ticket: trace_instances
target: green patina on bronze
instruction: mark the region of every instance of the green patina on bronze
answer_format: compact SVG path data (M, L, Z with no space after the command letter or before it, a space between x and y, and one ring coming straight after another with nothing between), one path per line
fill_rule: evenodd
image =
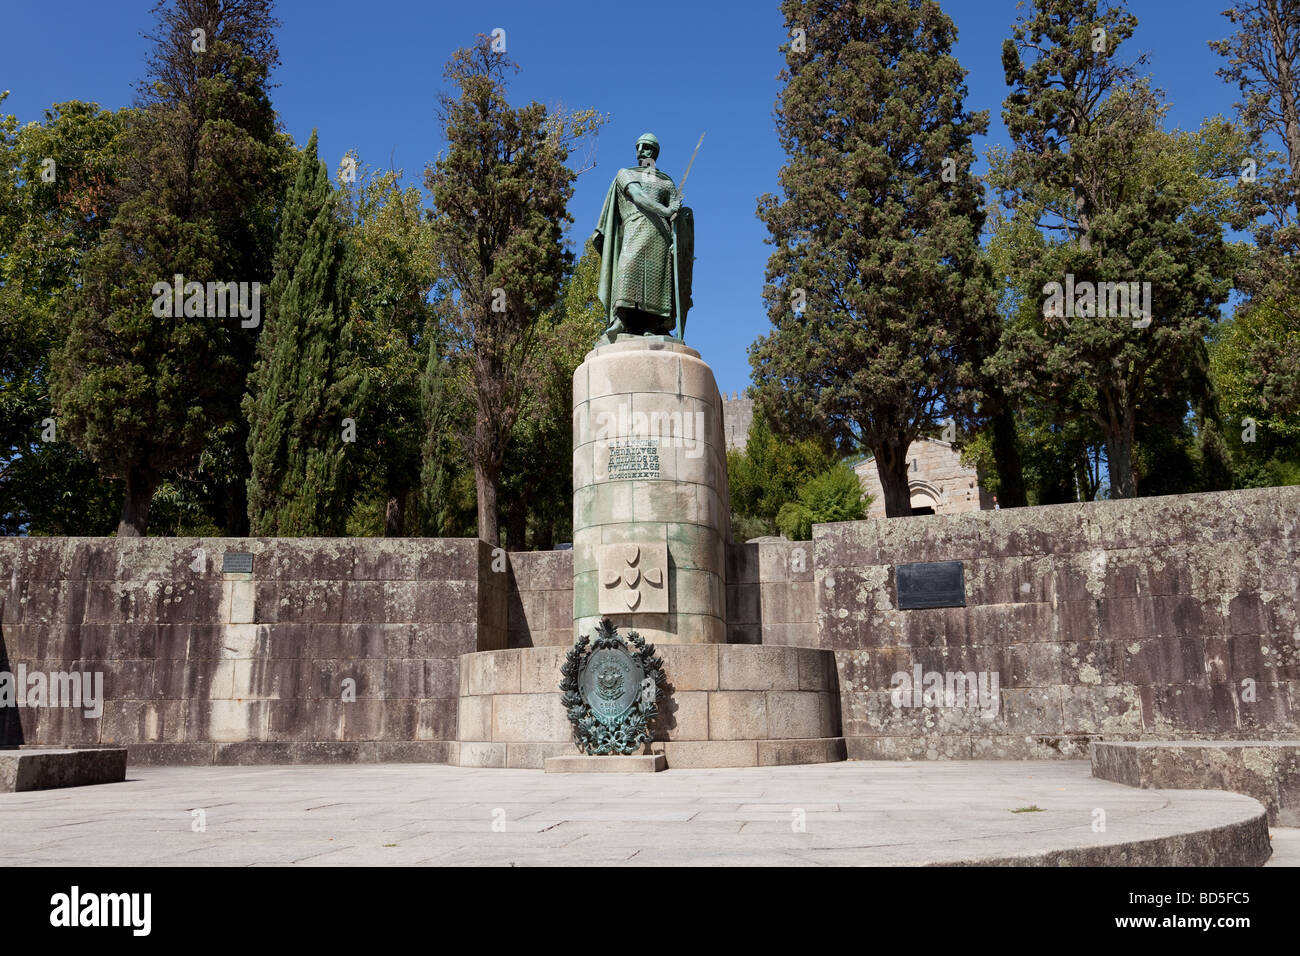
M660 150L656 137L647 133L637 140L638 167L620 169L609 188L592 242L602 258L598 294L606 310L607 326L602 340L611 341L620 333L648 335L682 335L691 302L694 232L692 210L681 205L681 194L670 177L654 166Z
M590 755L633 754L651 740L649 724L657 715L657 702L664 679L661 660L637 632L629 632L627 640L621 637L610 619L604 617L598 627L594 641L583 635L568 653L562 668L562 700L574 729L575 741L580 750Z

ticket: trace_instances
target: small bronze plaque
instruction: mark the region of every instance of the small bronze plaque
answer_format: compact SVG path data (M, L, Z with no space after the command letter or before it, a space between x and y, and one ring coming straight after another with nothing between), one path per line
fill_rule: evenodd
M223 573L251 573L253 569L253 554L246 552L225 552L223 556Z
M961 561L918 563L897 566L895 572L898 607L902 609L918 609L966 606L964 584L964 567Z

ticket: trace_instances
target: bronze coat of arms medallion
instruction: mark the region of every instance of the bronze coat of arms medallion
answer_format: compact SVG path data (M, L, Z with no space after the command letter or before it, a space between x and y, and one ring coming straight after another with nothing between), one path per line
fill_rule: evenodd
M561 670L563 678L559 688L564 692L562 701L574 729L575 744L586 754L633 754L652 739L648 724L657 716L657 704L664 679L661 660L638 633L630 632L625 640L610 620L603 618L593 638L580 637L568 654Z

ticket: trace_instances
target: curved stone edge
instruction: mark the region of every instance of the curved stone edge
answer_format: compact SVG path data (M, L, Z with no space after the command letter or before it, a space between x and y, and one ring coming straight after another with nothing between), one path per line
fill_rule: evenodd
M662 645L655 649L664 659L670 697L656 726L652 751L666 754L670 768L722 768L834 762L847 759L833 651L782 645ZM463 766L506 768L541 768L546 757L576 754L571 725L561 704L559 668L569 648L549 646L478 652L461 655L457 737L449 762Z
M1095 741L1090 746L1091 773L1097 778L1144 789L1208 789L1235 792L1259 801L1266 808L1269 823L1275 826L1300 826L1300 740L1283 740Z
M651 753L666 757L668 769L717 769L779 766L836 762L845 760L845 746L843 737L797 739L698 741L655 741L650 744ZM456 745L455 764L464 767L507 769L544 769L546 760L555 757L581 756L574 743L549 741L487 742L462 741Z
M1253 800L1258 809L1239 820L1211 828L1098 846L1059 848L1034 853L986 857L973 856L962 860L931 862L925 866L1053 867L1066 866L1145 867L1150 866L1261 867L1272 855L1267 816L1261 804Z
M815 691L839 694L834 650L791 645L724 644L656 644L656 652L664 661L666 679L678 691ZM571 645L546 645L531 647L478 651L459 656L459 693L460 697L499 694L559 692L560 668Z

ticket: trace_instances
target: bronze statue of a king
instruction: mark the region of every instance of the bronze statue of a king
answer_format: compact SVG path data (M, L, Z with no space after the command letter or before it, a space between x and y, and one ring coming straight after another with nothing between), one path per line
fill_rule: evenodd
M655 166L660 149L657 137L647 132L636 141L638 166L621 169L610 186L592 242L601 257L598 295L606 310L607 327L600 342L612 342L618 334L684 336L686 316L690 306L693 257L693 215L689 208L682 205L681 194L671 178Z

